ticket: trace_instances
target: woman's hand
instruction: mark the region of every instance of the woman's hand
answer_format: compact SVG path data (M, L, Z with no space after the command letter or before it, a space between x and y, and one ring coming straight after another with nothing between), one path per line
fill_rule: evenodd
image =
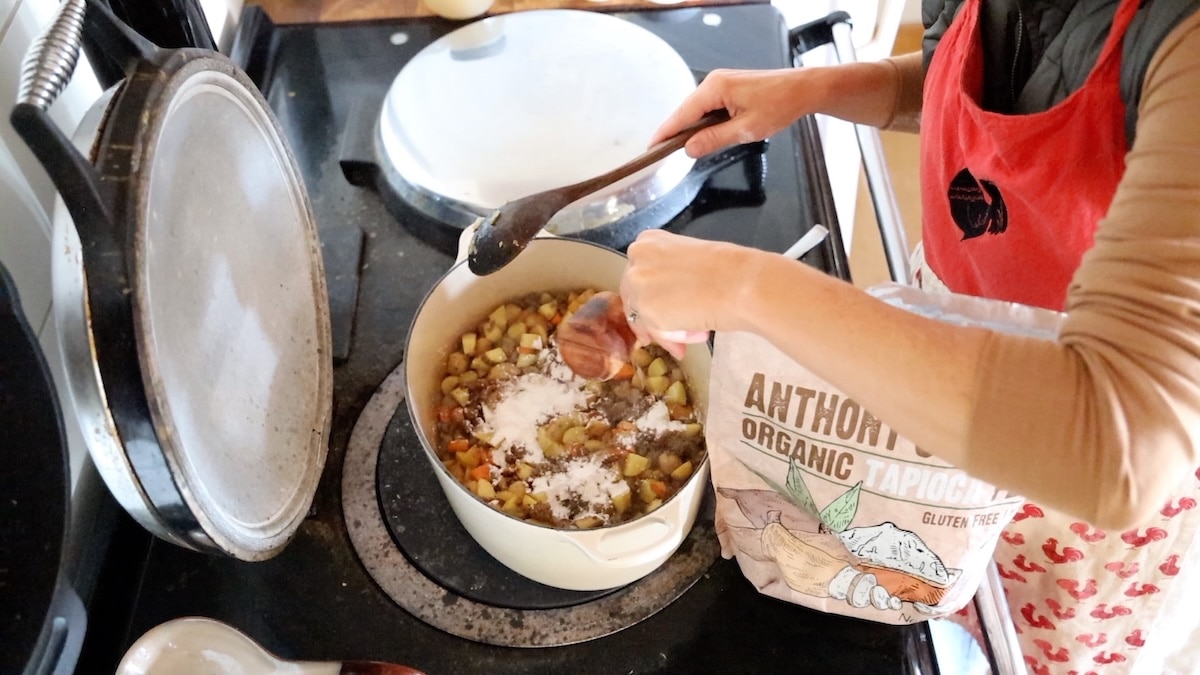
M654 145L676 134L696 122L706 113L723 108L729 112L732 120L698 132L685 145L688 156L699 157L731 145L762 140L786 127L803 115L812 111L810 98L804 94L803 83L810 73L801 69L782 69L778 70L716 70L711 72L654 134L650 144Z
M738 330L738 296L753 276L744 261L754 251L740 246L672 234L661 230L650 230L642 233L628 249L629 264L622 278L620 292L627 315L637 313L630 326L641 342L653 341L672 349L675 343L694 341L696 335L706 336L709 330Z

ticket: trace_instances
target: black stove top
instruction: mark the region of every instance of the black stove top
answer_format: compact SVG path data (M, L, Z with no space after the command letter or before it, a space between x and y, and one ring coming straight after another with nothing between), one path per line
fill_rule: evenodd
M639 583L616 592L656 597L663 608L639 614L630 626L564 646L515 648L465 638L435 626L462 625L461 613L471 606L470 623L512 619L446 589L425 620L393 599L397 591L371 577L355 548L344 511L343 485L353 483L348 452L358 419L402 360L406 330L426 291L454 259L376 191L348 182L343 159L371 130L365 110L377 109L398 69L425 45L460 25L440 19L275 26L253 5L243 12L232 54L260 87L278 116L304 174L319 227L328 279L335 340L334 418L328 462L310 514L293 542L272 561L249 563L188 551L148 536L101 493L89 527L97 543L78 555L81 566L93 565L99 575L80 592L88 598L90 620L79 672L111 672L127 647L146 630L173 618L198 614L230 623L282 657L319 660L366 659L403 663L433 673L701 673L706 672L937 673L926 625L895 627L822 614L760 595L741 574L736 563L711 555L684 583ZM848 275L814 124L809 119L769 140L764 152L714 172L691 205L665 226L680 233L782 251L815 223L827 224L834 236L808 260L836 276ZM698 73L721 67L764 68L792 65L783 17L768 4L705 9L678 9L619 14L667 40ZM696 535L705 541L681 551L694 561L714 537L702 517ZM404 418L390 415L384 446L403 433ZM747 189L761 192L754 200L737 202ZM439 588L436 582L423 577L420 588ZM605 602L605 594L583 602Z

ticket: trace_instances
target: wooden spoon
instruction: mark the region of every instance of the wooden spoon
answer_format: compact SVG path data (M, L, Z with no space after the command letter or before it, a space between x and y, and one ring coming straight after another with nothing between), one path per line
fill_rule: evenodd
M597 293L580 307L558 326L555 333L560 355L565 363L578 375L587 379L606 380L616 377L629 363L629 355L637 340L627 321L620 296L614 292L603 291Z
M654 146L644 153L625 164L603 175L570 185L530 195L508 203L495 210L477 226L468 248L468 267L475 275L482 276L496 272L515 258L538 232L546 226L554 215L568 205L615 182L654 164L683 147L693 135L703 129L730 120L728 112L723 109L708 113L692 126Z

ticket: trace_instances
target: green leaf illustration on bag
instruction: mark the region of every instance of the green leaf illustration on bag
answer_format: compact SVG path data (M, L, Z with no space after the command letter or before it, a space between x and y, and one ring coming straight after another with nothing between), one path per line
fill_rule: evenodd
M798 466L795 462L789 462L789 468L786 483L786 495L804 510L817 518L822 517L809 490L803 479L803 475Z
M849 526L857 512L862 483L861 481L841 495L828 505L820 512L820 520L831 532L840 533L846 530Z

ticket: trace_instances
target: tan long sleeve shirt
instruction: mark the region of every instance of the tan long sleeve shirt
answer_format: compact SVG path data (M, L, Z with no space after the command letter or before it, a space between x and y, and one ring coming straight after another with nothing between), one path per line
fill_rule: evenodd
M989 336L974 384L974 405L966 469L982 478L1027 495L1049 506L1104 524L1130 524L1159 507L1170 489L1200 464L1200 204L1200 17L1199 13L1184 21L1162 42L1146 73L1134 143L1126 159L1126 170L1108 212L1070 285L1064 328L1056 344L995 333ZM915 129L919 120L923 71L920 53L893 58L899 87L889 129Z

